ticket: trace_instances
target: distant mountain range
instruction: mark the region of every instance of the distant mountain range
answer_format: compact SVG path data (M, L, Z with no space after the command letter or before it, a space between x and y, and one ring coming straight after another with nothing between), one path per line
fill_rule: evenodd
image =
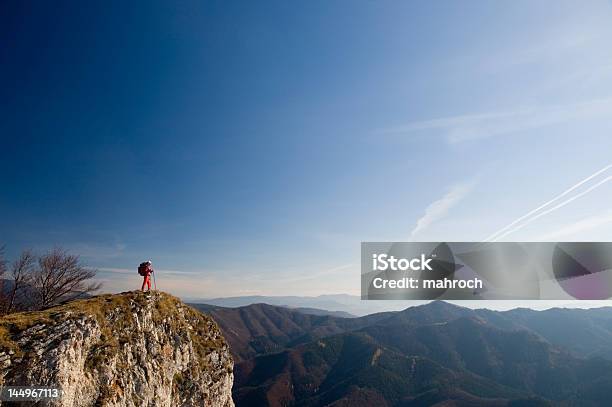
M241 307L261 303L292 308L300 308L344 312L352 315L361 316L377 312L383 312L393 310L399 310L414 304L416 301L373 301L365 302L358 296L346 294L333 294L329 295L322 295L314 297L298 296L246 296L205 299L185 298L184 301L190 303L203 303L225 307Z
M556 405L607 406L612 398L612 308L585 309L554 309L543 311L520 309L509 311L472 310L442 302L433 302L397 312L384 312L357 318L340 318L329 315L312 315L293 309L265 304L256 304L235 308L201 305L197 306L216 320L229 343L236 362L235 371L234 400L238 406L272 405L318 406L323 405L349 406L372 405L416 406L441 405L489 406L525 406Z

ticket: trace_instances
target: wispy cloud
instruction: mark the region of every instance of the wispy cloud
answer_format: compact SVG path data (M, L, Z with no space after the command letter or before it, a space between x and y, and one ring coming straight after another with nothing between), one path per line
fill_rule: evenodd
M612 223L612 210L605 213L589 217L573 223L568 224L555 231L541 235L535 240L544 241L549 241L570 240L575 241L580 239L581 234L592 231Z
M423 216L419 218L414 228L411 233L411 239L415 239L416 235L425 230L433 223L445 217L451 209L467 195L473 187L473 183L463 183L452 186L442 198L433 202L426 208Z
M124 255L127 247L126 245L120 242L106 244L104 243L91 243L83 242L81 243L77 243L62 245L61 246L71 253L79 255L83 259L91 261L92 260L97 261L104 260L115 259Z
M257 294L262 295L277 295L281 293L288 295L318 295L324 293L349 292L355 294L359 293L359 281L349 277L360 274L358 267L353 262L336 266L296 269L287 274L284 270L271 273L243 273L227 270L223 272L209 271L201 271L193 272L166 270L156 270L156 284L159 289L187 298L213 298L223 296L232 296ZM137 273L135 269L125 268L100 268L96 280L104 284L100 292L119 292L141 288L142 278Z
M529 221L529 218L532 217L542 210L548 207L559 200L590 181L607 172L612 166L612 164L610 164L570 187L558 195L513 221L509 224L487 237L484 241L495 240L505 235L513 227L514 227L523 221ZM571 202L576 198L567 198Z
M302 281L319 280L323 278L329 278L330 276L347 275L347 276L356 275L359 268L353 264L349 263L317 271L313 271L305 273L297 273L296 275L283 278L283 281L290 283L294 283Z
M414 122L399 126L382 130L386 134L412 134L420 131L433 130L447 137L449 143L457 143L481 138L505 135L546 126L590 119L609 117L612 113L612 98L594 100L578 103L555 105L525 106L512 110L460 115Z
M496 233L494 238L487 240L497 241L523 228L538 219L565 206L579 198L586 195L612 180L612 175L605 178L590 186L586 189L568 198L554 206L550 207L545 210L531 216L527 217L527 219L523 221L516 226L500 234Z
M516 41L516 39L505 44L496 44L495 50L486 55L478 54L480 61L478 68L488 72L506 71L523 66L540 66L544 63L561 59L568 61L567 65L558 69L571 69L584 62L585 49L597 50L605 46L609 40L610 32L609 24L602 18L599 22L591 20L588 24L584 24L584 20L580 19L580 24L570 24L566 21L553 27L549 26L542 32L530 32L530 41ZM599 61L608 55L601 53L594 53L595 58ZM474 55L467 55L468 61L473 61Z

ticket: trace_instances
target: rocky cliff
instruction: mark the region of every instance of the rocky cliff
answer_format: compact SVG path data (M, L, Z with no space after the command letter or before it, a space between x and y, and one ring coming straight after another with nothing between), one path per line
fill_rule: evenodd
M217 326L210 318L187 306L172 296L159 292L147 293L130 292L114 295L104 295L85 300L76 301L40 312L20 313L0 319L0 385L59 386L63 391L63 398L49 405L61 406L232 406L233 363L228 347Z

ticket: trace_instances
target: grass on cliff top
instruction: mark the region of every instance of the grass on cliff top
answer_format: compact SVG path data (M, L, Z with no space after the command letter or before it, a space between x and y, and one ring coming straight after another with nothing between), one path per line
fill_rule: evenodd
M209 356L211 351L228 347L218 326L212 318L183 303L177 298L163 292L143 293L138 290L114 295L108 294L70 302L41 311L16 313L0 318L0 352L12 352L14 357L28 357L30 349L20 347L17 341L20 333L37 325L56 325L68 320L80 319L84 317L95 318L100 327L100 338L92 347L85 362L86 370L95 371L111 362L117 353L125 344L133 341L138 332L135 328L133 313L139 306L145 307L149 304L153 306L152 321L154 325L162 325L173 330L172 340L176 341L177 334L187 337L192 341L196 357L203 368L211 362ZM33 330L30 338L34 341L47 339L47 331ZM226 371L232 373L234 364L230 362L226 367ZM178 308L182 309L185 319L179 318L177 312ZM4 381L0 377L0 387Z
M52 324L61 322L67 319L76 319L85 316L94 316L104 331L107 326L106 316L117 308L121 308L127 318L131 318L130 307L131 302L145 306L151 295L156 297L155 305L162 315L170 313L182 304L179 299L168 294L160 292L146 293L138 291L132 291L119 294L105 294L86 299L76 300L41 311L21 312L8 315L0 318L0 351L12 350L17 353L19 348L14 339L17 334L27 329L40 324Z

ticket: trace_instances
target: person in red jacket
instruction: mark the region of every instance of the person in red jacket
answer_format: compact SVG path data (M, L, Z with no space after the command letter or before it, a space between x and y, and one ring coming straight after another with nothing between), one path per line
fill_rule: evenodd
M143 282L141 289L143 291L145 291L145 284L150 292L151 288L151 274L154 272L151 261L146 261L139 266L139 274L143 276L144 277Z

